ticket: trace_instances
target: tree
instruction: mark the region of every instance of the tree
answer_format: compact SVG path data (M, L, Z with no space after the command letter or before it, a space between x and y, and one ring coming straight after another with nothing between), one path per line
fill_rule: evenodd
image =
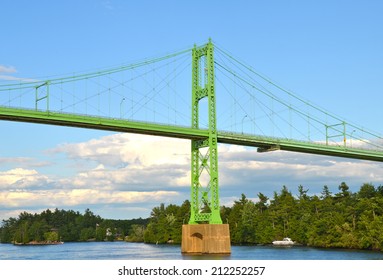
M368 215L363 214L361 218L359 226L361 230L360 231L360 239L361 248L366 249L383 250L383 238L382 234L383 228L383 216L376 217L373 221Z
M321 197L323 199L329 198L333 195L332 194L329 190L328 186L326 184L323 188L322 192L320 193L322 194Z
M17 219L15 218L9 218L8 220L4 220L2 221L2 225L0 228L0 242L3 243L9 243L13 242L17 223Z
M128 236L127 235L126 241L133 242L143 242L144 240L145 227L141 225L134 224L131 229Z
M29 231L29 222L27 221L22 221L18 226L16 229L14 237L14 242L19 243L25 244L30 242L29 234L28 229Z
M241 194L241 199L234 202L228 218L230 230L231 240L234 243L241 243L243 234L242 233L242 216L244 207L249 200L246 198L245 194Z
M255 204L257 208L260 212L261 213L262 213L267 209L267 205L269 198L263 194L262 193L258 193L258 195L259 201Z
M305 190L303 186L301 185L298 186L299 195L299 199L302 200L307 200L308 198L307 192L310 190L308 189Z
M80 232L80 236L79 240L82 241L86 241L94 239L96 239L96 231L94 227L89 227L87 228L82 228Z
M279 239L285 237L289 235L291 236L292 229L289 224L294 216L294 211L296 208L296 202L291 192L287 188L286 186L283 186L280 194L274 193L274 199L271 203L271 208L274 213L274 217L278 218L274 222L274 227L276 228L278 227L275 238Z
M44 238L48 243L57 242L59 241L59 237L58 232L54 231L52 231L44 233Z
M338 188L341 192L336 195L339 197L348 198L351 194L351 192L349 190L349 186L344 182L342 182L339 186Z
M44 235L48 230L49 232L49 226L46 222L45 220L41 220L37 219L30 225L28 230L29 236L31 240L39 242L45 240Z
M361 187L358 193L358 197L361 198L368 198L368 199L376 196L377 194L377 192L375 188L372 184L366 183L364 183Z
M247 200L243 206L240 224L238 232L238 236L240 243L254 243L255 241L255 231L254 214L256 209L255 205L252 201L248 200Z
M153 208L150 221L145 231L144 236L144 241L148 243L165 243L169 242L180 243L182 236L182 224L189 219L189 215L190 205L189 201L185 201L181 207L173 204L171 204L166 207L163 203L158 207Z

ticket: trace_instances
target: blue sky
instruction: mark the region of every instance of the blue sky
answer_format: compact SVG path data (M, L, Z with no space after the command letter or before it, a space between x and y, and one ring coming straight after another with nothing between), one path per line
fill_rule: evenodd
M209 37L218 45L243 60L265 75L308 100L350 121L372 129L382 134L381 121L383 114L381 107L383 88L381 83L383 59L383 19L381 15L383 5L381 1L104 1L5 1L0 4L3 12L0 21L3 36L0 45L0 83L9 83L11 79L28 78L37 79L112 66L149 57L153 57L206 42ZM188 177L188 141L78 129L1 121L0 182L0 219L16 216L20 211L38 211L55 207L82 211L89 208L103 217L120 218L147 217L152 207L162 203L179 203L189 198ZM328 185L335 194L341 181L346 181L355 192L363 182L371 182L377 186L383 183L382 164L280 152L259 155L253 149L231 146L220 146L220 174L222 203L229 204L243 192L254 199L259 191L271 196L285 184L295 193L299 183L309 188L311 193L319 193L323 185ZM161 151L153 151L152 146L162 147ZM167 173L173 177L161 176Z

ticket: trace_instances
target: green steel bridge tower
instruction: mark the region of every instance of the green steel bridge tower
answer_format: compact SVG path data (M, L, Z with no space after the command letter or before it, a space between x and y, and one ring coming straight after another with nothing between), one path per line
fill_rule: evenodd
M191 129L201 130L199 123L202 100L207 99L207 120L207 135L199 139L191 139L191 204L189 225L182 225L182 237L181 252L187 254L201 253L204 254L230 254L231 252L229 224L223 224L220 214L218 168L218 137L216 112L215 78L214 69L215 65L214 60L214 46L210 39L208 43L201 47L194 46L192 50L192 100L191 107L192 111L191 116L192 120Z
M216 106L214 66L214 46L210 39L206 46L198 47L195 46L192 52L192 128L199 129L200 101L206 98L208 99L208 136L204 140L191 140L191 214L189 224L203 223L207 222L210 224L223 224L220 215L219 193L218 170L218 161L216 111Z

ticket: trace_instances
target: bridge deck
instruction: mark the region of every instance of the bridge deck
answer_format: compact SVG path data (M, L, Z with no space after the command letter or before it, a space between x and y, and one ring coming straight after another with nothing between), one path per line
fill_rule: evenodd
M172 126L161 124L132 121L121 119L114 119L90 116L86 115L76 115L64 113L40 111L25 109L18 109L6 107L0 107L0 119L3 120L35 123L84 128L120 132L124 132L187 139L205 139L208 135L208 131L201 129L193 129L189 127L179 126ZM224 132L218 132L218 143L257 147L259 152L278 150L282 150L296 152L331 156L383 162L383 151L379 151L353 148L310 142L306 142L287 139L234 133Z

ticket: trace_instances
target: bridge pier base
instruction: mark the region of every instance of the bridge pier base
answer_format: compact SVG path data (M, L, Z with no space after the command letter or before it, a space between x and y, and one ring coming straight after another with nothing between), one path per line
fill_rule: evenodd
M190 224L182 226L182 239L181 252L184 254L231 254L230 235L229 228L228 224Z

